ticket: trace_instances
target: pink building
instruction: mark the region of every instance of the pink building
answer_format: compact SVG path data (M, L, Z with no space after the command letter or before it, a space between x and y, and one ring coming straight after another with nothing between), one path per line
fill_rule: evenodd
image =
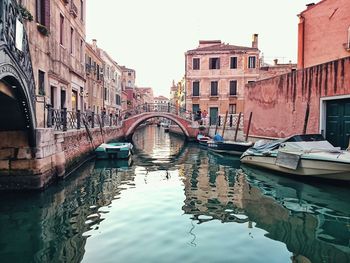
M324 0L315 5L309 6L300 16L302 21L299 25L299 39L299 70L286 74L249 84L245 87L245 121L250 112L253 112L253 117L250 135L257 138L279 138L302 133L322 133L333 145L345 148L349 146L350 126L350 58L348 32L350 24L350 0Z
M259 77L259 62L258 36L256 33L253 37L252 47L237 46L223 43L219 40L203 41L199 41L199 47L186 52L186 70L185 74L186 88L186 109L195 112L199 109L207 111L210 117L211 123L216 123L216 119L218 115L223 115L227 111L231 114L238 112L242 112L244 108L244 87L247 83L256 81Z

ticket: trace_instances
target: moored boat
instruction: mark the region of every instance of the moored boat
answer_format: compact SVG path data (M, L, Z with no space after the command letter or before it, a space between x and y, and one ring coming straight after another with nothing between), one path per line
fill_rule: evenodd
M234 141L226 140L220 141L210 140L208 141L207 142L207 146L209 150L220 153L223 153L235 155L241 155L248 149L253 146L253 142L238 141Z
M207 142L212 139L211 138L211 137L203 135L204 134L198 134L196 138L197 141L200 145L207 146Z
M331 179L336 180L343 180L350 181L350 153L332 145L319 134L308 134L306 135L296 135L289 138L268 143L264 143L258 142L241 156L241 162L247 164L288 174Z
M97 160L98 159L124 159L129 158L132 153L133 146L131 143L125 142L115 142L113 143L104 143L99 146L95 151Z

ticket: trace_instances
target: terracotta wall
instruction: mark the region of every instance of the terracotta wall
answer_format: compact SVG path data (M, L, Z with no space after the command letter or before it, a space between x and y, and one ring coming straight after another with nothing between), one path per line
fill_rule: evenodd
M306 10L299 15L300 19L299 29L298 48L299 55L298 64L298 68L308 67L349 56L350 54L350 50L346 50L345 45L348 41L348 32L350 25L350 0L328 0L319 2L318 4L309 6ZM304 61L302 61L302 57L304 57Z
M247 119L250 112L253 112L252 122L250 132L250 136L273 137L281 138L303 132L305 123L306 115L308 115L306 133L320 133L320 98L345 95L350 95L350 57L329 62L305 69L296 71L276 77L260 81L246 85L245 90L245 123L249 123Z

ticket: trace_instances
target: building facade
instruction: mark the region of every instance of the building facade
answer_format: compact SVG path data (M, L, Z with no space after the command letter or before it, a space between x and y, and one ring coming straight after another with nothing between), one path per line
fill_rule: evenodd
M124 66L121 66L122 73L121 82L121 87L123 92L122 95L123 95L122 100L125 102L122 105L123 110L129 110L134 108L136 104L136 96L134 88L135 88L136 74L135 70L128 68Z
M33 21L27 21L25 25L29 39L30 51L32 59L34 75L36 86L36 109L37 123L38 127L46 127L45 118L47 105L49 104L55 109L61 109L65 108L69 111L84 110L85 82L86 81L85 72L85 0L79 0L63 1L57 0L53 1L43 0L32 1L28 0L23 0L19 3L28 10L33 16Z
M101 113L103 106L103 74L101 74L103 67L103 61L100 55L99 49L97 48L96 41L93 41L93 44L91 45L87 43L86 46L86 86L88 91L87 96L86 102L89 109L95 113Z
M246 86L245 93L246 97L245 112L245 118L253 111L253 118L250 135L254 137L282 138L296 134L311 133L320 133L335 146L345 148L349 147L350 129L349 123L350 101L350 52L344 47L347 31L350 25L350 1L324 0L315 5L309 6L300 16L304 24L304 30L299 32L299 40L303 38L303 56L301 56L299 45L299 70L286 74L253 83ZM316 41L319 46L315 47Z
M208 112L211 123L216 123L217 117L219 115L225 114L226 110L230 114L243 111L244 107L244 87L247 83L256 81L259 77L259 56L260 52L258 48L258 36L256 33L253 37L252 47L245 47L226 44L216 40L212 41L199 41L199 46L195 49L187 51L185 55L186 59L186 70L185 74L186 88L186 109L193 112L197 112L199 110Z
M154 110L157 111L167 111L170 102L169 99L164 96L158 96L154 97Z
M307 5L307 9L299 14L298 37L298 68L305 68L346 57L350 56L350 22L349 24L350 2L347 0L323 0L315 4L311 4Z

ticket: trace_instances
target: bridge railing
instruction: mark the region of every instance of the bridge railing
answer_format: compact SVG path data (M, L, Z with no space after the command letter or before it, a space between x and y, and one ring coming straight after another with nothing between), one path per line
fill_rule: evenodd
M102 127L111 126L116 126L121 125L121 120L118 116L111 114L103 114L105 113L96 114L93 112L82 112L79 110L73 111L69 111L65 108L61 109L53 109L52 107L48 107L47 120L47 126L59 131L65 131L75 129L79 129L87 127L88 128Z
M122 111L121 115L123 119L125 119L134 116L138 114L149 112L167 113L171 113L179 116L183 118L188 120L193 121L195 117L193 113L194 112L189 111L184 108L168 103L144 103L146 104L139 105L134 108Z

